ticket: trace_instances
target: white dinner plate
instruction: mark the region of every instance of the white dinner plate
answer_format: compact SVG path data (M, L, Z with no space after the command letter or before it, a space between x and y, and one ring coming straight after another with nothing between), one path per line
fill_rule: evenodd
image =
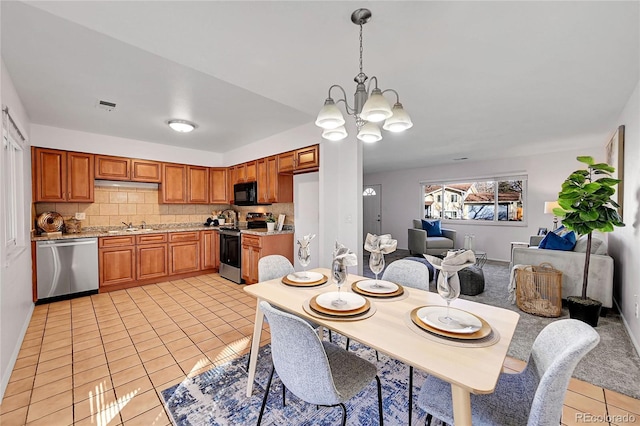
M287 279L293 282L304 283L319 281L323 278L323 274L318 272L308 271L304 272L300 271L302 272L297 272L287 275Z
M356 286L361 290L371 293L381 294L392 293L398 290L398 285L394 283L388 281L378 280L377 283L380 287L376 287L376 279L369 279L365 280L357 281Z
M365 305L366 301L364 297L354 293L346 292L340 292L340 298L346 302L346 304L339 306L332 305L332 302L338 298L338 292L328 292L320 294L316 297L316 303L326 309L338 311L346 311L358 309Z
M442 322L441 318L446 316L447 312L446 306L426 306L418 310L417 315L424 323L434 328L452 333L469 334L476 332L482 328L482 323L478 317L465 311L454 308L449 308L449 316L456 321L449 323Z

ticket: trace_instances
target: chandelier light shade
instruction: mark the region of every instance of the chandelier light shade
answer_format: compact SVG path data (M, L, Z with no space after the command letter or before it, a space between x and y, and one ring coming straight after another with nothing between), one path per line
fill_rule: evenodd
M344 126L340 126L333 129L325 129L322 133L322 137L329 140L334 141L338 141L343 139L347 137L349 135L348 134Z
M372 122L366 122L361 128L356 137L366 143L371 143L376 142L382 139L380 128L376 124Z
M344 117L337 105L342 102L348 115L354 116L358 133L356 137L366 143L377 142L383 138L380 129L376 123L384 122L383 130L394 132L400 132L411 128L413 124L408 114L404 109L399 100L399 94L393 89L378 89L378 79L374 76L370 78L363 72L363 47L362 28L372 17L371 11L367 9L356 9L351 16L352 22L360 27L359 73L355 76L354 80L357 84L352 107L347 100L346 91L339 85L330 86L328 95L323 107L317 117L315 124L323 129L322 137L334 141L342 140L348 135L344 127L345 121ZM389 102L383 95L388 92L395 94L395 103L392 109ZM333 89L339 90L341 97L334 101L331 95ZM370 91L371 82L375 83Z
M180 120L172 119L167 122L170 128L177 132L183 133L187 133L192 131L197 127L195 124L185 120Z

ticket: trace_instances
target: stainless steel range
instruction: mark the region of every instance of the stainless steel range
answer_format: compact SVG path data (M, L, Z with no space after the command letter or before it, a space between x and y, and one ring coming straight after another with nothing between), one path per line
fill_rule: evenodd
M219 275L236 283L243 283L241 269L242 264L241 253L241 230L237 227L220 227L219 233L220 235L220 264ZM247 224L248 229L266 228L266 222L264 220L256 220L256 218L251 218Z
M220 236L220 264L219 275L236 283L242 283L241 270L241 234L239 228L221 227L219 232Z

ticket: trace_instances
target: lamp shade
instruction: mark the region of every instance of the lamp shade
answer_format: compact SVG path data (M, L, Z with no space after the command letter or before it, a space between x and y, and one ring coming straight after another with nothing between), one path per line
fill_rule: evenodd
M348 134L344 126L339 126L339 127L332 129L325 129L322 133L322 137L329 140L334 141L338 141L343 139L347 137Z
M379 128L376 124L371 122L367 122L367 123L363 125L356 137L366 143L371 143L376 142L382 139L381 132Z
M364 120L371 122L380 122L391 117L393 113L389 104L382 94L382 91L378 88L374 88L369 98L365 103L359 116Z
M318 115L315 124L319 127L326 129L334 129L341 126L345 125L345 120L341 112L335 104L332 98L327 98L322 109L321 110Z
M383 126L383 130L394 132L401 132L406 130L412 127L413 125L412 121L408 114L404 109L401 103L397 102L392 109L393 115L389 118L387 118Z
M557 201L550 201L544 203L544 213L547 214L553 214L553 210L554 208L558 208L560 207Z

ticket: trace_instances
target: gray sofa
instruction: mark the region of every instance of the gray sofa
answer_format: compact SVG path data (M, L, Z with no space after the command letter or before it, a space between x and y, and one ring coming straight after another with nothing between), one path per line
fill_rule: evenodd
M422 229L422 224L421 220L413 220L413 228L408 229L408 247L411 254L423 254L438 255L449 249L455 248L456 230L441 228L443 236L440 237L428 236L426 231Z
M562 285L562 298L565 299L569 296L581 296L586 245L586 236L581 236L578 241L573 251L565 251L541 249L536 247L522 248L513 248L513 265L538 265L544 262L550 263L554 268L563 272ZM611 308L613 304L613 272L614 263L612 258L607 255L607 244L604 236L593 233L587 296L603 303L603 307Z

